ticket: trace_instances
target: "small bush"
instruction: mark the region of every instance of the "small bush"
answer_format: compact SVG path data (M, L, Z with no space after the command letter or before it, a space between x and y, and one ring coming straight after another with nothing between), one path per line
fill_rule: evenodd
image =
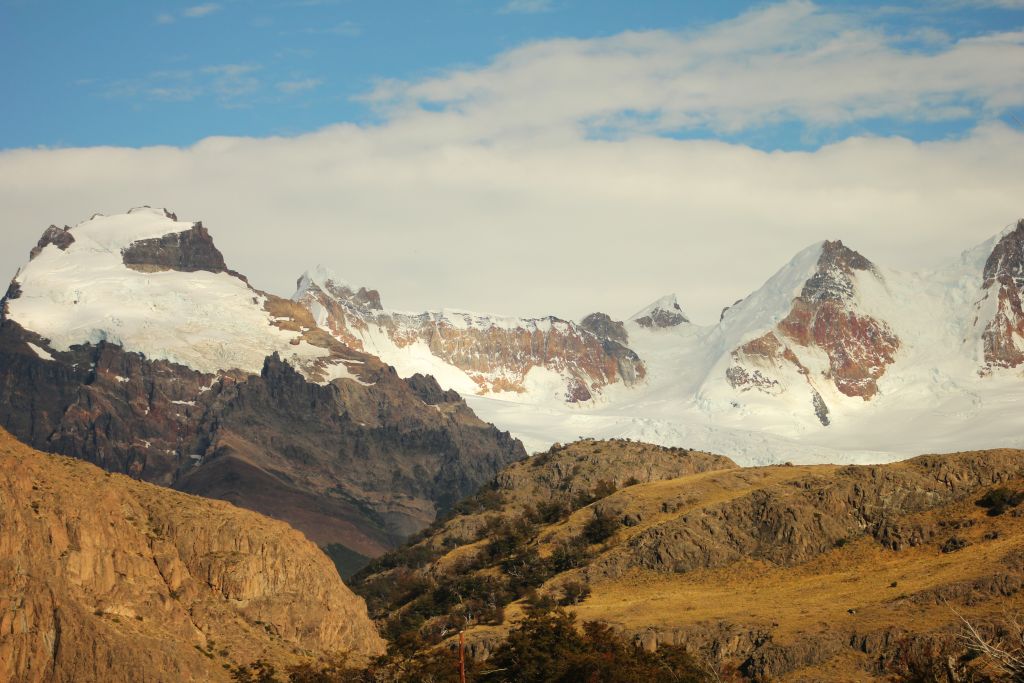
M999 516L1011 508L1014 508L1024 502L1024 491L1019 491L1015 492L1003 487L988 491L981 499L976 502L977 506L987 509L988 516Z
M577 581L569 581L561 586L562 597L559 601L560 606L565 606L576 605L585 600L591 593L591 589L587 584Z
M609 511L595 511L594 517L589 521L581 532L581 536L587 543L591 545L603 542L612 536L620 527L621 523L617 516Z

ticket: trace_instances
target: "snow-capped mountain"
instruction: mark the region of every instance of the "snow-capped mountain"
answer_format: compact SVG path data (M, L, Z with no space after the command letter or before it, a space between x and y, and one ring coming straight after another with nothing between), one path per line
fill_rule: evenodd
M36 448L86 459L109 470L205 496L224 499L287 521L322 545L340 543L359 555L376 556L432 521L438 512L475 490L507 464L526 455L520 442L478 419L456 393L419 374L404 378L376 357L342 343L318 325L306 307L251 287L245 277L230 270L202 224L180 221L169 211L141 208L120 215L95 217L71 228L49 227L0 302L0 426Z
M748 463L775 461L885 461L923 450L1024 444L1024 431L1019 430L1013 403L1024 394L1024 380L1017 369L1024 360L1024 320L1020 291L1024 278L1024 221L965 253L942 269L912 274L877 264L841 241L827 241L805 248L756 291L725 309L718 324L703 326L690 323L674 295L660 298L623 322L597 312L576 324L551 318L513 319L448 311L415 315L383 312L376 293L358 292L325 271L313 271L302 278L297 297L335 337L378 355L404 372L431 372L445 386L461 390L478 413L523 438L533 449L580 436L623 436L727 452ZM520 340L546 333L545 342L526 346ZM572 392L574 379L589 384L590 392ZM601 340L601 354L582 330ZM556 349L556 354L539 355L537 349Z
M291 301L253 289L242 276L227 269L201 224L182 223L163 211L143 210L117 217L97 217L71 229L49 228L4 299L6 319L23 327L32 352L44 360L84 344L112 343L152 360L167 360L206 374L259 372L267 353L276 353L307 380L325 385L337 379L375 382L367 367L393 366L399 376L432 375L443 388L459 391L478 414L519 437L533 450L581 436L624 437L730 453L746 464L774 461L880 461L929 450L1024 444L1016 409L1022 390L1024 354L1024 221L1017 223L937 270L911 273L890 269L840 241L826 241L806 247L754 292L724 309L717 324L690 323L675 295L660 298L624 321L596 312L577 322L549 316L518 318L453 310L407 313L386 310L377 291L350 285L323 266L305 272Z
M642 309L629 318L630 322L645 328L665 328L672 327L689 322L678 302L675 293L663 297Z
M204 373L235 371L259 373L268 354L277 353L308 377L322 381L349 373L342 362L343 348L325 343L324 336L314 334L306 311L284 299L253 289L242 275L229 270L202 223L182 222L166 210L143 207L115 216L96 215L73 228L49 227L31 253L29 262L16 274L6 299L6 317L47 341L32 345L44 359L53 352L69 350L73 345L107 342L154 360L168 360Z
M519 401L573 403L590 401L611 385L633 386L644 379L646 371L642 361L628 346L625 334L601 324L600 314L580 324L550 316L526 319L448 310L420 313L384 311L377 291L353 288L328 269L320 265L300 276L293 300L309 309L318 325L330 331L336 339L352 347L373 354L397 368L401 374L430 373L445 386L465 394L494 395Z

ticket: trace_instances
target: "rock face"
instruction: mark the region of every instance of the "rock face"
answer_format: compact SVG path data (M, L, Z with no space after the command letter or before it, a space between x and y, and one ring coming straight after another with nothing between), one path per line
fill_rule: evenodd
M135 241L122 251L122 258L125 265L135 270L150 272L165 270L173 270L185 272L205 271L213 273L226 272L227 268L222 254L214 245L212 238L199 221L189 229L181 232L170 233L161 237Z
M1015 229L1005 234L997 243L984 266L982 287L983 297L978 309L994 309L987 318L980 321L984 326L982 333L984 372L990 372L994 367L1016 368L1024 361L1024 312L1021 294L1024 283L1024 218L1017 223Z
M70 227L59 228L54 225L50 225L44 232L37 244L30 252L30 259L34 259L46 247L51 244L55 245L59 250L65 250L74 242L74 238L69 231Z
M604 336L583 325L553 317L531 319L507 318L456 311L429 312L417 315L383 311L377 291L361 288L357 291L329 271L319 267L301 276L294 300L310 310L318 324L351 348L379 352L384 360L400 367L427 369L433 365L445 373L446 385L481 394L507 392L523 394L535 383L558 387L559 397L570 403L587 402L604 388L619 381L630 386L644 379L646 369L641 359L614 336Z
M843 395L869 400L879 392L877 382L894 359L901 342L885 321L878 320L860 311L856 299L856 279L859 273L881 280L881 276L873 264L860 254L837 241L827 241L822 245L815 270L793 302L788 314L771 330L735 349L726 376L731 385L741 391L756 390L770 394L780 393L786 388L778 373L798 374L806 380L813 409L823 426L827 426L829 409L819 390L818 382L827 382ZM824 354L828 366L811 371L812 361L803 358Z
M172 235L167 226L181 226L164 214L143 213L90 221L78 240L123 247L83 253L47 246L11 286L0 322L0 425L38 449L80 457L113 472L235 503L291 523L321 545L338 543L364 556L375 556L431 522L437 514L525 454L520 442L478 419L455 392L444 392L431 377L419 376L406 381L376 357L349 348L318 327L306 308L251 288L243 278L224 269L223 259L202 226L192 225ZM104 301L91 271L123 278L128 291L158 298L126 301L124 307L149 317L141 328L116 327L126 317L116 300ZM67 346L30 327L39 309L72 322L59 330ZM61 290L46 270L50 260L80 278ZM166 312L156 291L164 281L172 292ZM91 266L92 253L113 254L116 260ZM65 268L65 259L80 259L78 271ZM144 274L119 262L121 257L144 270Z
M629 319L641 327L659 329L674 327L689 322L678 303L675 294L663 297L635 314Z
M30 450L0 430L0 586L0 679L23 682L105 680L192 681L228 681L227 667L262 657L283 664L338 651L351 652L357 659L382 654L385 646L367 615L364 602L347 590L326 556L298 532L287 525L218 501L209 501L107 473L91 465Z
M602 339L610 340L618 343L624 346L628 344L628 335L623 322L613 320L606 313L595 312L585 317L580 323L583 328Z

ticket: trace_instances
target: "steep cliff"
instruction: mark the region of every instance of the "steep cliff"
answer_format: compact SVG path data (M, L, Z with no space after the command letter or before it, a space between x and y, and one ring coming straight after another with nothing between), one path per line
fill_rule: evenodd
M90 464L33 451L0 430L0 679L15 682L142 681L227 681L229 667L263 657L281 665L346 651L358 660L383 653L384 645L366 614L365 604L343 584L327 557L298 532L287 525L219 501L210 501L104 472Z

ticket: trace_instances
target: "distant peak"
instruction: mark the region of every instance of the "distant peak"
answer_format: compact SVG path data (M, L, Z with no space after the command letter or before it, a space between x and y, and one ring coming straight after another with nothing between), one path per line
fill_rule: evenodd
M342 278L331 268L322 264L318 264L313 267L305 271L299 279L297 285L300 290L311 284L315 285L325 290L330 285L340 288L344 288L351 289L347 282Z
M804 284L800 296L809 301L834 300L845 300L853 295L855 286L854 271L867 271L879 278L881 277L874 264L860 253L848 247L840 240L826 241L821 244L819 256L814 273Z
M673 327L689 321L679 305L675 294L670 294L662 297L639 311L630 317L631 321L643 327L652 328L664 328Z
M128 214L145 213L157 216L162 216L171 220L177 222L177 217L175 213L165 208L155 208L148 205L141 205L143 206L133 207L127 211ZM102 214L94 214L94 217L104 215Z
M995 280L1010 278L1016 283L1018 287L1024 286L1024 218L1017 222L1015 228L1012 224L1003 231L987 259L983 271L983 287L989 288Z
M609 315L601 312L595 312L584 317L580 323L581 327L601 339L609 339L624 345L628 344L628 334L623 323L612 319Z
M848 247L841 240L827 241L823 242L818 264L818 270L832 266L837 266L845 270L865 270L874 271L875 267L873 263L858 252Z
M344 301L365 309L382 310L379 293L375 290L370 290L362 286L357 290L342 278L331 268L321 264L317 264L303 273L297 281L296 292L292 298L297 301L313 289L317 289L339 300Z

